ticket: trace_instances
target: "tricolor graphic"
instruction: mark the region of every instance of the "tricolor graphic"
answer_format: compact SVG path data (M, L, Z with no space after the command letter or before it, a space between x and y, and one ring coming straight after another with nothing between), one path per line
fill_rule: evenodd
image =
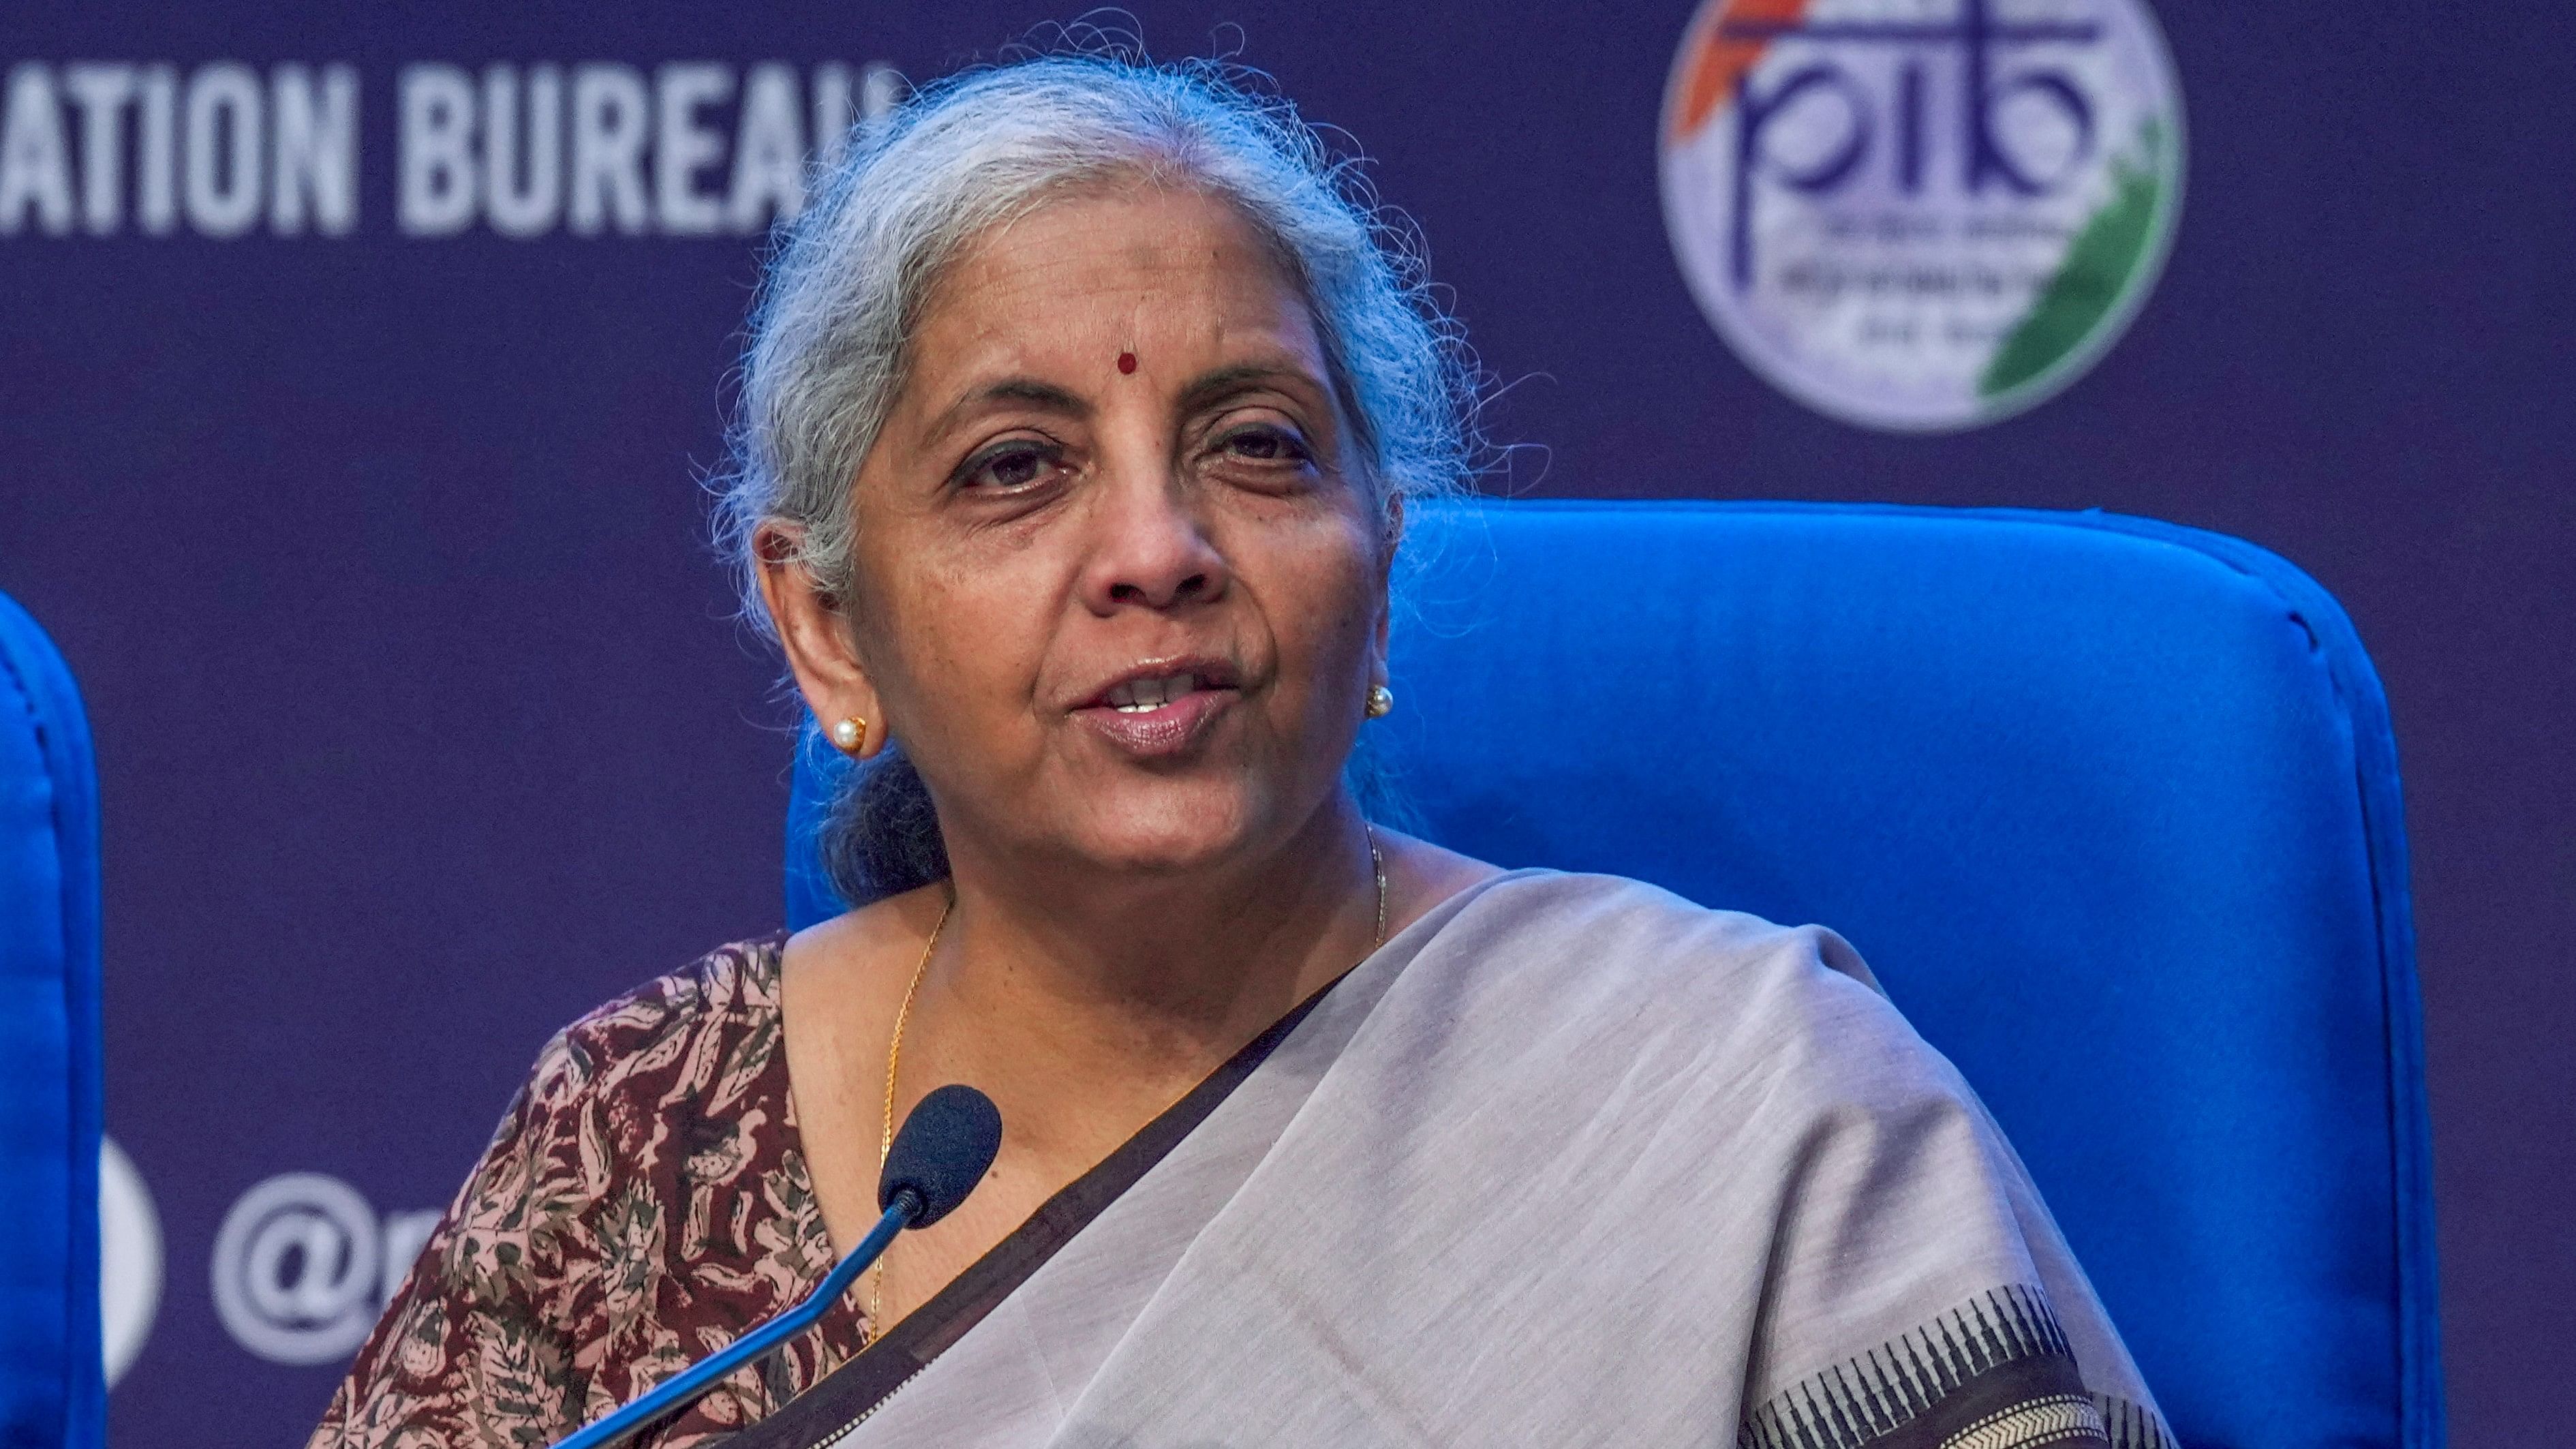
M1708 0L1687 30L1667 90L1660 161L1667 223L1686 277L1705 313L1747 364L1808 406L1857 425L1900 431L1942 431L1988 423L2038 403L2070 383L2113 342L2148 294L2169 243L2180 200L2183 132L2179 95L2163 40L2141 0Z

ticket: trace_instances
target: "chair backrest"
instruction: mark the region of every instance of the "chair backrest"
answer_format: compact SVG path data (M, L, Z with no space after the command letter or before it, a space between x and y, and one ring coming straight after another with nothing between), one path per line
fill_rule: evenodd
M48 638L14 602L0 595L0 1064L0 1199L7 1202L7 1229L0 1232L0 1443L92 1448L103 1443L105 1400L100 1326L98 1173L102 1098L98 849L95 778L85 717L69 673Z
M1409 546L1425 554L1391 662L1398 712L1368 731L1432 838L1499 863L1618 873L1655 882L1703 903L1836 927L1860 948L1909 1019L1977 1086L2027 1161L2186 1446L2437 1446L2442 1432L2426 1116L2398 781L2384 698L2348 621L2325 591L2273 554L2206 532L2105 515L1805 505L1532 502L1426 511ZM810 833L835 765L804 749L789 839L790 920L803 924L840 908L817 870Z

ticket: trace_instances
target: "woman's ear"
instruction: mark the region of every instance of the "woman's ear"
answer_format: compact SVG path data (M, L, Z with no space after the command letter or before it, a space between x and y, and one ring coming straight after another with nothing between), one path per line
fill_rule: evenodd
M864 756L888 736L876 691L858 657L845 599L833 596L804 554L802 531L789 523L763 522L753 539L763 600L801 694L829 740L845 753Z

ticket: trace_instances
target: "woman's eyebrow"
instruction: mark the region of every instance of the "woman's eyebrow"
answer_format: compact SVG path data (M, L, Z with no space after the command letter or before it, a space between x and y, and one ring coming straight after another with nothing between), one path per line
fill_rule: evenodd
M1306 369L1288 363L1256 362L1223 367L1200 375L1183 390L1180 400L1182 411L1193 411L1254 384L1287 385L1302 391L1319 391L1321 385Z
M926 435L934 438L944 434L966 415L981 408L1009 404L1072 417L1086 416L1091 409L1084 400L1064 388L1029 377L1011 377L969 390L933 419Z

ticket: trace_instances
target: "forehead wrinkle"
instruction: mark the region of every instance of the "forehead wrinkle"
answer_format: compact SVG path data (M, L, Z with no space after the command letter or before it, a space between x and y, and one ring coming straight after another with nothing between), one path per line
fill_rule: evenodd
M1084 413L1091 406L1055 379L1089 375L1089 368L1113 366L1120 350L1136 351L1141 361L1169 368L1172 349L1256 354L1230 371L1257 364L1325 390L1327 406L1338 403L1305 291L1256 227L1222 199L1182 192L1155 199L1208 204L1223 217L1211 235L1176 236L1150 224L1137 229L1125 205L1151 196L1144 194L1070 196L1006 219L968 243L936 287L936 297L912 341L923 353L945 355L949 376L1011 374L1003 383L969 384L926 426L925 435L944 433L981 401L1012 402ZM1073 324L1032 330L1024 324L1032 310ZM1106 348L1097 359L1074 354L1071 346ZM1040 230L1056 218L1071 222L1065 233ZM1088 325L1065 314L1089 313ZM1209 390L1203 376L1191 391Z

